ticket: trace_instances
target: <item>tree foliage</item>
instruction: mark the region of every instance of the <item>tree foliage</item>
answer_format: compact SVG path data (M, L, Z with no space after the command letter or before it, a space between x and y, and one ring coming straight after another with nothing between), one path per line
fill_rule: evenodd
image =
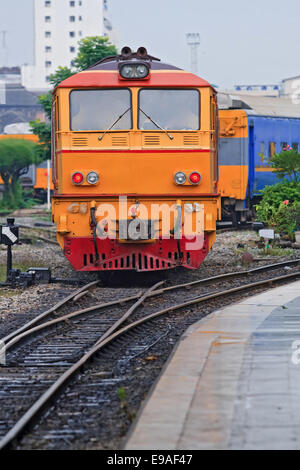
M76 73L76 72L67 67L65 67L59 66L55 73L50 75L50 82L53 87L54 88L60 84L58 83L60 83Z
M18 207L21 200L21 194L20 179L28 170L30 165L38 161L38 156L36 152L36 144L30 141L22 139L6 139L0 141L0 175L4 183L5 190L4 195L4 205L9 208Z
M300 153L295 150L289 147L278 154L275 154L271 157L269 159L270 166L274 169L274 173L276 173L277 177L281 180L286 177L289 178L289 181L293 181L297 183L299 181L300 163Z
M38 162L42 162L42 161L51 159L51 124L48 122L41 122L38 118L38 120L30 122L33 134L39 136L39 142L36 148L36 154Z
M98 61L108 56L113 56L117 54L117 50L115 46L109 43L109 39L105 37L95 36L93 37L86 37L79 41L79 50L77 56L74 60L74 66L78 72L84 70L92 65Z

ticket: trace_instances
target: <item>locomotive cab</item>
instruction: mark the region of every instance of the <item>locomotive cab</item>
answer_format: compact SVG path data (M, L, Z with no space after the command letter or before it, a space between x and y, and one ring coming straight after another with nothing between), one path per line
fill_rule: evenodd
M218 170L217 166L216 91L204 80L150 56L144 47L133 54L129 48L124 48L119 56L106 58L88 69L65 80L53 92L53 182L54 186L53 219L57 225L57 238L66 256L77 271L134 269L140 271L168 269L180 265L190 268L198 268L215 240L216 221L220 214L220 199L217 186Z

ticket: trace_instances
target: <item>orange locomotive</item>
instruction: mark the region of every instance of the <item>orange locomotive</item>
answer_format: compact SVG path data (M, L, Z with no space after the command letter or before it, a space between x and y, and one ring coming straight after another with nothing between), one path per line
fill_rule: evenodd
M54 194L52 201L53 220L57 223L57 239L67 258L77 271L131 270L146 271L169 269L178 266L198 268L214 243L216 235L216 221L220 215L220 198L217 187L218 170L217 163L216 93L212 86L203 79L167 64L149 55L144 47L133 54L129 48L123 48L119 56L109 57L60 83L53 93L53 172ZM198 229L201 214L202 230Z

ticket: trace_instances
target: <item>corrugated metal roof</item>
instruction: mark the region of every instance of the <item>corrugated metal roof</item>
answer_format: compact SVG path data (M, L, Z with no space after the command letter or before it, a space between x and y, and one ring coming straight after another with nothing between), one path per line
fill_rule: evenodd
M300 118L300 104L293 103L291 99L286 98L268 97L264 97L240 93L220 92L220 109L227 109L231 107L244 109L249 114L254 114L267 116L290 117ZM227 102L231 102L231 106L223 106ZM238 103L238 107L234 104L241 101L243 103ZM245 106L242 106L244 102Z

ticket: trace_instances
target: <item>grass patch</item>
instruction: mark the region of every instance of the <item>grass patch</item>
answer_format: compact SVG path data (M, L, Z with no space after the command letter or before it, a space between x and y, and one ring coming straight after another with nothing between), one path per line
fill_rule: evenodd
M33 260L31 261L26 261L19 263L14 263L13 265L13 269L19 269L20 271L25 272L30 268L38 265L40 267L47 267L42 263L37 263L37 262ZM7 269L6 264L0 264L0 282L2 282L6 281L6 271Z
M283 257L290 256L293 254L293 250L291 249L276 247L271 247L267 249L266 248L260 251L260 255L263 256L270 256Z
M0 298L3 297L10 297L18 295L21 291L17 289L12 290L6 289L8 288L2 289L0 287Z

